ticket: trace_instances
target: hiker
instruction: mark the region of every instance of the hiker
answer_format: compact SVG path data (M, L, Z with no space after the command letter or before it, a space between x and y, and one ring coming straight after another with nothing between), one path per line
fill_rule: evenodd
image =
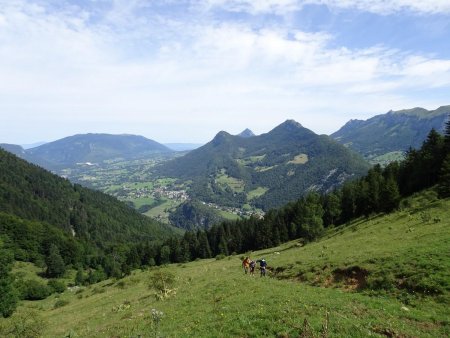
M242 266L244 270L245 274L247 274L248 273L251 260L250 261L249 257L247 257L243 260L242 265Z
M253 276L254 276L255 266L256 268L256 262L253 260L251 260L250 265L250 275Z
M266 275L266 271L267 263L263 257L262 259L255 261L260 264L259 269L260 267L260 277L265 277Z

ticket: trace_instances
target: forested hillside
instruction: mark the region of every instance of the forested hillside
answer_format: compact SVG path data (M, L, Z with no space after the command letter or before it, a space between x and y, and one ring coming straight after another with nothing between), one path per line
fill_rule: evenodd
M373 163L385 163L393 159L401 157L410 147L418 149L426 138L430 130L433 128L439 132L443 132L446 119L450 113L450 106L442 106L435 110L428 110L421 108L417 108L394 111L375 116L367 120L351 120L336 132L330 135L334 139L363 155Z
M368 166L363 159L324 135L320 136L305 128L295 121L288 120L268 133L257 136L245 137L231 135L223 131L217 134L213 140L204 146L192 151L184 156L162 164L154 170L157 175L192 181L190 193L193 197L203 201L240 208L247 203L255 207L267 210L274 207L278 207L303 195L309 190L324 192L332 189L351 177L357 177L367 172Z
M51 292L43 287L38 295L31 292L33 285L28 285L26 281L15 281L15 288L9 287L12 282L8 275L12 260L27 261L46 268L45 276L51 278L62 277L67 267L78 267L82 269L91 269L90 282L94 282L110 276L119 277L129 272L131 268L142 264L130 258L135 251L137 245L146 246L174 235L173 230L140 214L123 203L108 195L75 185L64 179L52 174L41 168L28 163L12 154L0 149L0 249L4 256L0 260L0 267L3 276L0 277L0 295L2 299L15 299L16 291L7 291L17 289L21 298L30 299L37 297L45 297ZM15 306L0 303L0 314L9 315Z
M121 202L110 196L99 192L84 188L79 185L73 185L68 181L24 161L5 151L0 150L0 184L1 188L0 203L0 211L12 215L28 220L45 222L57 227L68 233L73 233L74 237L88 240L99 246L104 246L110 243L126 243L130 241L160 239L170 233L168 228L156 222L141 215Z

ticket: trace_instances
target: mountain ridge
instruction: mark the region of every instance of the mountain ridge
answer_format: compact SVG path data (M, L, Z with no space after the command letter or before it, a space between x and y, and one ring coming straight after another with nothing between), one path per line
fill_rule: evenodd
M368 169L368 165L357 155L325 135L318 135L293 120L287 120L267 133L247 138L221 131L209 142L183 156L161 164L153 170L156 175L193 181L190 192L194 197L206 202L216 203L221 205L240 206L249 203L259 208L267 209L279 206L299 197L309 189L325 191L343 182L345 178L362 174ZM250 192L251 198L246 198Z
M25 160L36 164L50 170L54 170L66 166L72 166L77 164L90 162L95 163L121 158L127 160L146 157L148 154L173 152L171 149L153 140L138 135L124 134L86 133L88 134L78 134L70 136L29 149L24 149L20 146L4 145L3 146Z
M400 156L411 147L417 149L426 138L429 132L432 128L442 133L447 119L450 114L450 105L442 106L434 110L427 110L423 108L419 108L405 109L397 111L392 111L374 116L366 120L353 119L349 121L337 131L330 135L333 139L357 152L373 163L381 163L387 155L396 153Z

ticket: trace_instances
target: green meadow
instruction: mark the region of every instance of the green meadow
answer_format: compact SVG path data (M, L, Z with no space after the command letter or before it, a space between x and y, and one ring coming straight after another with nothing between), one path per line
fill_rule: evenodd
M450 330L450 200L438 200L431 190L404 201L400 210L388 215L379 215L357 220L348 225L328 230L322 240L304 245L301 241L293 241L272 249L180 264L133 271L131 275L119 280L109 280L85 287L74 288L41 301L23 302L12 318L0 320L3 332L17 332L27 324L45 337L375 337L449 337ZM245 275L241 267L241 260L246 254L255 259L264 258L268 261L269 273L267 277ZM158 287L158 277L162 280L164 276L170 277L164 288ZM23 264L22 269L32 269Z

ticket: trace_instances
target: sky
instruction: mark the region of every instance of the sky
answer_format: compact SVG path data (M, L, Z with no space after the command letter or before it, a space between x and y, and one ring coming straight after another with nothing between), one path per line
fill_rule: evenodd
M221 130L236 134L247 128L258 134L267 132L287 119L293 119L319 134L331 134L351 119L366 119L389 111L417 107L433 109L450 104L450 0L131 0L0 0L0 142L22 144L53 140L82 133L138 134L162 143L173 142L205 143Z

